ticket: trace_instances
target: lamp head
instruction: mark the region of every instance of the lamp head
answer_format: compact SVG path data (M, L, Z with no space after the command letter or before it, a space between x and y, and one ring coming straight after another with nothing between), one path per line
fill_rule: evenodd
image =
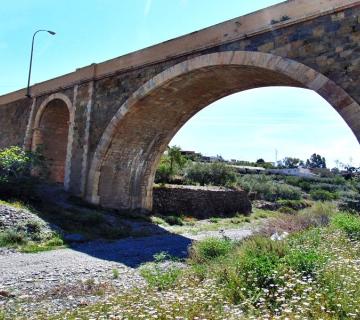
M57 34L53 31L47 30L48 33L52 35L53 35Z

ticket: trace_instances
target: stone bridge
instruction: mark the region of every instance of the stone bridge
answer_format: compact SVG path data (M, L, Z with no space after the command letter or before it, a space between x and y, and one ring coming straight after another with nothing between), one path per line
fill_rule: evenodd
M211 103L225 96L248 89L269 86L290 86L314 90L332 105L360 140L360 0L290 0L280 4L135 52L105 62L84 67L66 75L31 86L32 98L25 98L25 89L0 96L0 148L12 145L20 145L27 149L35 149L40 145L48 162L50 181L64 184L66 190L91 202L106 207L130 210L152 210L152 187L156 168L163 151L176 133L192 116Z

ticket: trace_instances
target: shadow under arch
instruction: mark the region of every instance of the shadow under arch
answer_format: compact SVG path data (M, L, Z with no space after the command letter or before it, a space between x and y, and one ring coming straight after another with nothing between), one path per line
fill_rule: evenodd
M74 109L71 100L65 95L61 93L54 93L49 96L42 102L37 111L35 117L32 130L33 132L31 142L31 150L35 151L39 145L46 144L53 145L52 151L50 151L51 156L60 157L57 160L58 164L54 165L59 167L58 169L54 168L53 173L50 167L50 181L63 183L65 190L67 190L70 180L70 171L72 140L72 133L74 122ZM42 131L44 130L43 125L43 118L48 114L47 122L50 123L50 129L51 131L47 137L43 137ZM60 151L61 155L55 155L55 153L59 153ZM50 110L56 108L58 110ZM51 113L53 113L53 117L51 117ZM57 146L59 150L56 150Z
M360 105L340 87L319 72L293 60L270 54L255 52L230 51L203 55L187 60L167 69L148 81L134 93L119 109L106 128L94 153L89 171L86 197L88 201L107 207L122 209L141 209L152 210L152 188L156 167L165 148L179 129L196 113L214 101L231 94L254 88L270 86L287 86L305 88L315 91L332 105L353 131L358 141L360 141Z

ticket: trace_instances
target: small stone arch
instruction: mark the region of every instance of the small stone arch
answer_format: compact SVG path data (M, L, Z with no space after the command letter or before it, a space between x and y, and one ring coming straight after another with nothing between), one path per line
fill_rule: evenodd
M58 177L52 177L50 172L50 180L56 182L60 182L64 184L64 187L67 191L69 184L70 180L72 141L74 121L74 111L72 103L70 99L65 95L61 93L54 93L49 96L43 101L39 107L34 120L31 148L34 152L41 143L42 145L41 128L41 122L45 113L46 113L48 107L55 104L57 101L60 108L59 103L62 104L64 110L66 107L68 114L68 120L66 121L67 129L67 134L65 135L66 128L63 131L62 139L66 139L66 141L57 141L64 147L62 148L66 150L64 159L60 159L64 161L64 163L63 174L61 172ZM57 120L66 120L61 118ZM59 133L59 129L55 131Z
M136 91L132 95L118 110L106 128L98 144L93 157L88 175L87 192L86 196L88 201L95 203L100 203L99 186L102 166L107 157L107 153L112 146L112 141L120 125L134 113L133 111L146 99L150 99L164 88L163 93L176 91L176 84L187 80L187 75L193 75L197 72L207 72L216 68L221 71L228 67L240 72L250 69L264 71L269 77L273 76L275 80L268 83L260 81L253 81L237 90L229 85L230 89L221 92L221 87L214 98L210 96L202 102L198 109L191 111L179 118L178 122L164 134L155 134L151 141L155 146L149 143L146 150L140 148L137 152L132 152L132 156L135 160L131 165L128 181L131 186L121 188L127 192L135 193L128 205L130 209L142 208L151 210L152 202L152 184L157 164L164 149L171 139L186 121L202 108L214 101L229 94L252 88L269 85L285 85L310 89L316 92L331 104L342 117L355 134L356 138L360 141L360 105L340 87L331 80L312 68L293 60L274 55L257 52L233 51L228 51L203 55L187 60L167 69L148 81ZM151 153L150 148L157 148L155 155ZM136 164L143 166L141 170L137 169ZM261 72L256 75L261 78ZM158 101L162 99L159 95Z

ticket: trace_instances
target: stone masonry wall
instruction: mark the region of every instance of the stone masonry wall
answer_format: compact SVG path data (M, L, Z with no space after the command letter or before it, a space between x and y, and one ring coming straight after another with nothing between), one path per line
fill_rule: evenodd
M0 106L0 149L3 148L15 145L22 146L24 142L24 139L29 116L31 107L31 101L26 98L9 104L4 106Z
M242 190L235 190L217 187L182 186L166 185L167 186L154 188L153 195L153 212L161 214L183 214L197 217L198 218L206 218L212 216L230 216L238 213L247 215L251 213L252 208L246 192Z

